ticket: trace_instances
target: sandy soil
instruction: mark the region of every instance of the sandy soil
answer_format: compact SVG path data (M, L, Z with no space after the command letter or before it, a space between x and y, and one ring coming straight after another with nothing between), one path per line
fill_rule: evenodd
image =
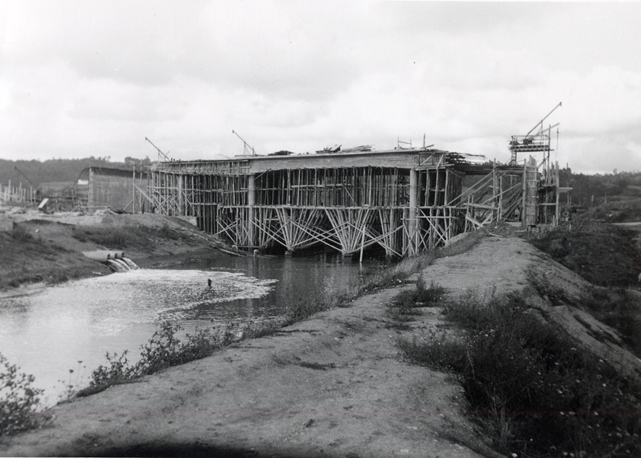
M401 333L420 334L443 323L439 308L427 308L410 323L410 331L400 331L387 311L387 303L405 286L379 291L355 300L350 307L328 310L269 337L240 342L212 356L144 378L136 383L112 387L104 392L55 407L49 412L55 416L49 427L15 437L0 449L3 456L86 456L93 455L130 456L166 456L379 457L492 457L497 455L486 447L463 413L466 408L460 387L451 376L403 362L394 343ZM428 282L432 280L448 288L452 295L472 293L483 295L501 294L513 290L533 289L529 280L532 274L545 276L572 295L580 295L587 283L521 239L489 237L462 255L439 259L422 273Z

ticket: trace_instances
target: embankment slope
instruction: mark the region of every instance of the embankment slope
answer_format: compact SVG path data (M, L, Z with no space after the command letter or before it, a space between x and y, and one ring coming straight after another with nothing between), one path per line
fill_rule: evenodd
M56 283L70 279L110 274L109 267L87 258L81 252L103 249L123 250L127 256L143 267L151 266L167 258L198 250L204 255L213 253L212 247L221 244L212 237L199 231L193 226L177 218L153 214L133 215L108 213L91 215L61 214L46 215L33 210L0 211L0 291L36 283Z

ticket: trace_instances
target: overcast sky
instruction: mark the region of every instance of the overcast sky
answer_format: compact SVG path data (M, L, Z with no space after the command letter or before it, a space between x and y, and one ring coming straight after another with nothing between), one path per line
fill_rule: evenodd
M445 150L484 155L490 159L509 161L508 141L513 134L525 134L560 102L564 103L545 121L545 125L560 123L558 139L553 129L553 158L577 171L591 173L641 169L641 3L458 3L366 1L54 1L0 0L0 159L39 159L107 156L120 161L126 156L157 158L146 137L175 159L210 159L243 154L243 144L231 131L236 130L260 155L282 150L304 153L341 143L344 148L368 144L380 150L395 147L398 139L421 145L423 141Z

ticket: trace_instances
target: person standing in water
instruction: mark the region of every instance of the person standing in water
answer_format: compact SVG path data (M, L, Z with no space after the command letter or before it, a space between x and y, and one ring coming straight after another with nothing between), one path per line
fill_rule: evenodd
M211 289L212 281L213 280L209 279L207 281L208 285L208 289Z

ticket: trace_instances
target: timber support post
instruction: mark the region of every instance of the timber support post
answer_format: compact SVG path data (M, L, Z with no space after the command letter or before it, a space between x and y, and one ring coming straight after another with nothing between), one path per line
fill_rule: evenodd
M418 174L416 170L410 168L409 175L409 198L408 237L409 241L408 248L408 254L411 255L416 254L417 250L417 234L418 190L417 182L418 180Z
M255 246L254 216L255 198L255 175L251 174L247 176L247 227L248 243L249 247Z
M526 198L530 169L526 167L467 163L460 154L425 148L417 149L295 155L245 156L224 160L159 162L152 167L152 176L147 191L159 214L195 216L201 229L243 249L275 250L288 255L315 245L335 250L346 256L357 254L363 260L370 249L389 258L402 258L446 244L461 232L475 230L487 224L513 217L536 221L536 206L532 210ZM538 186L538 178L534 176L533 186Z

